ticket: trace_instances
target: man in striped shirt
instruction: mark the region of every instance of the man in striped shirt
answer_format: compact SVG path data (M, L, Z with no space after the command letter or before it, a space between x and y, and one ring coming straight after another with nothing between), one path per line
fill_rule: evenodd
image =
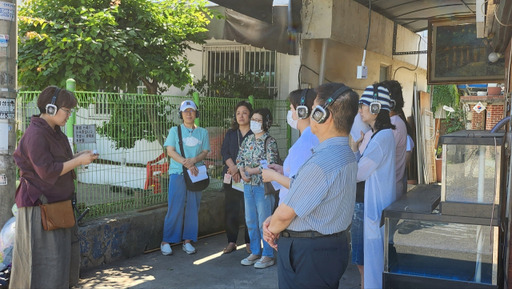
M355 201L357 166L355 157L349 146L349 135L358 107L359 96L351 88L339 83L329 83L318 87L313 111L311 115L311 129L321 143L314 149L314 153L300 169L290 184L290 190L272 216L267 219L264 225L264 240L278 250L278 272L279 288L338 288L339 281L347 266L350 249L346 232L351 222Z

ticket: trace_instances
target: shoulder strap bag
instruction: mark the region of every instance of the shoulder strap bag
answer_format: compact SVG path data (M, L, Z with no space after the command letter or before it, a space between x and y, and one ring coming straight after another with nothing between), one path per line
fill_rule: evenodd
M189 175L188 170L185 166L182 166L183 174L187 189L187 190L196 192L198 191L202 191L208 187L210 180L209 181L210 177L208 174L208 178L205 179L197 182L192 182ZM186 158L183 146L181 127L181 125L178 125L178 130L179 144L182 156Z
M75 225L75 217L73 209L71 200L59 201L61 202L48 203L40 204L42 226L45 231L50 231L58 229L62 229L71 228ZM46 198L44 196L43 200L46 202Z

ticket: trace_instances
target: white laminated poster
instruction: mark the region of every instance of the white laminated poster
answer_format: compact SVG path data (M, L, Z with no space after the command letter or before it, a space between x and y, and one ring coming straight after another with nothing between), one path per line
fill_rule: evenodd
M7 120L0 120L0 152L4 151L8 151L8 138L9 126Z
M0 98L0 119L14 119L15 115L15 100L13 99L4 98Z
M8 57L8 45L9 35L4 34L0 34L0 57Z
M8 45L9 35L4 34L0 34L0 47L7 47Z
M199 172L198 172L197 176L195 176L189 171L191 170L187 170L188 173L192 182L195 183L197 182L208 178L206 166L204 165L197 167Z
M232 184L232 188L241 192L244 192L244 184L241 182L234 182L233 180Z
M16 5L13 3L4 2L0 2L0 20L14 21L15 19L15 13Z

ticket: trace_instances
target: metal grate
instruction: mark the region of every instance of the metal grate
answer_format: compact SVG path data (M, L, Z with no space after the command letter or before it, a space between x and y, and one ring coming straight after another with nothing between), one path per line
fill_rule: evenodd
M209 83L213 82L218 76L225 76L230 72L237 74L250 74L255 77L263 79L269 95L277 96L277 52L271 51L246 45L209 45L203 47L203 73L206 77Z
M95 124L97 129L96 143L74 145L75 152L95 148L100 154L99 160L85 167L77 168L78 181L76 187L79 206L91 208L86 218L94 218L120 212L142 208L167 202L168 178L166 169L167 161L162 144L170 128L182 122L178 117L179 104L186 98L179 96L171 96L118 93L92 92L75 92L79 104L76 110L75 124ZM222 190L222 158L220 152L223 138L233 119L233 108L242 99L200 97L198 105L200 113L199 125L206 128L209 133L211 150L205 161L211 177L210 185L207 190ZM287 101L265 100L257 100L255 108L266 106L270 108L274 116L274 124L270 132L278 141L282 158L286 157L286 133L281 133L282 128L286 129L286 112L289 105ZM35 103L39 92L19 92L16 107L17 133L20 138L29 123L31 116L39 113ZM99 132L108 128L108 136L101 135ZM108 109L100 112L99 107Z

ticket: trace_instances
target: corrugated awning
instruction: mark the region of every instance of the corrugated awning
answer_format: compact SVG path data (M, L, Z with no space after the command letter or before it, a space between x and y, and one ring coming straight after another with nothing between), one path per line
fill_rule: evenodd
M445 0L441 1L435 0L419 0L415 1L407 0L353 0L367 7L371 4L372 10L378 13L404 27L414 32L422 31L427 29L429 19L445 17L453 17L476 16L476 0Z

